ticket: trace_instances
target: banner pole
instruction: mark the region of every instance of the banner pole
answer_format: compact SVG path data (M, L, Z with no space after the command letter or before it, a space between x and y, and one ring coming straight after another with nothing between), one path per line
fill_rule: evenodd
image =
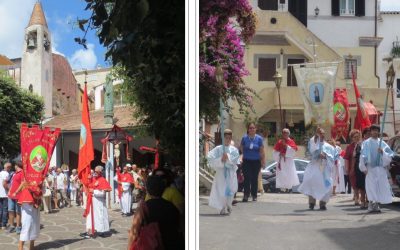
M91 224L92 234L94 237L94 221L93 206L93 193L89 192L89 195L91 195L91 199L90 199L91 201L91 205L90 203L91 209Z

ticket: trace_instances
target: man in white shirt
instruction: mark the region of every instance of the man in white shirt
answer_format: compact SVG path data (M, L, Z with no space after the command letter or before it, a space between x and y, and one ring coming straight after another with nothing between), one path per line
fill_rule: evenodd
M67 189L67 178L63 172L62 174L62 171L60 167L58 167L56 173L57 171L56 180L56 185L57 193L60 193L61 199L63 199L68 203L68 207L71 207L71 202L66 193ZM58 204L59 203L56 203L56 207ZM56 199L57 201L57 198Z
M0 173L0 229L5 228L6 228L8 219L8 198L7 194L8 190L8 185L7 181L9 176L9 172L11 168L11 163L7 162L4 166L4 168Z

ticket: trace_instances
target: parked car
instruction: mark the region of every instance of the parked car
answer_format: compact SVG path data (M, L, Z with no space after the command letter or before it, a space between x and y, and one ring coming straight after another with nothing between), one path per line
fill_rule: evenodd
M271 161L267 163L265 168L261 170L262 175L263 187L265 192L276 192L280 191L276 189L276 172L277 162L275 161ZM296 169L297 174L299 178L300 183L302 183L304 174L304 172L309 162L308 160L301 159L295 158L294 161ZM295 186L294 186L291 192L298 192L298 189L299 185Z
M393 136L388 142L389 147L394 151L395 155L394 155L390 164L389 170L390 174L389 182L390 182L393 194L397 197L400 197L400 136Z

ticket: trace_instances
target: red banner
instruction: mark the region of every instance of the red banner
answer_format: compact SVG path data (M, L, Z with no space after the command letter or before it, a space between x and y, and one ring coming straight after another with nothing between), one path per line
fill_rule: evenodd
M94 158L94 152L92 135L89 111L88 104L87 87L85 83L82 105L82 119L80 135L79 157L78 164L78 176L81 181L83 185L88 186L90 182L88 178L90 174L91 170L90 165Z
M334 104L333 108L334 118L334 126L332 127L331 134L332 138L336 140L341 140L346 141L346 140L348 133L349 120L350 116L349 111L349 107L346 89L335 89L334 94L334 101L333 99Z
M60 132L59 128L53 130L47 127L43 129L36 125L30 128L26 124L22 124L20 132L21 146L21 155L25 180L27 184L26 188L22 192L19 201L21 203L26 202L31 203L41 198L41 189L40 187L47 173L53 151L58 139Z
M355 95L357 106L357 113L355 118L354 127L355 129L359 129L361 131L365 128L367 128L371 126L371 121L370 123L369 117L366 110L365 104L360 93L356 84L353 67L351 68L352 72L352 78Z

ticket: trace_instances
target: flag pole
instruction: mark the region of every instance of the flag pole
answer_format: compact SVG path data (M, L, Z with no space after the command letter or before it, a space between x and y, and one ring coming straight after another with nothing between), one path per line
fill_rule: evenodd
M91 224L92 234L94 237L94 220L93 205L93 193L89 192L89 194L91 197L91 205L90 203L91 209Z
M385 101L385 105L384 109L383 120L381 128L381 133L380 137L379 146L378 148L381 148L383 139L384 128L386 119L387 110L388 98L390 89L393 85L394 78L395 74L393 66L393 62L386 73L387 79L386 86L387 84L387 91ZM378 154L378 162L380 162L380 154Z

